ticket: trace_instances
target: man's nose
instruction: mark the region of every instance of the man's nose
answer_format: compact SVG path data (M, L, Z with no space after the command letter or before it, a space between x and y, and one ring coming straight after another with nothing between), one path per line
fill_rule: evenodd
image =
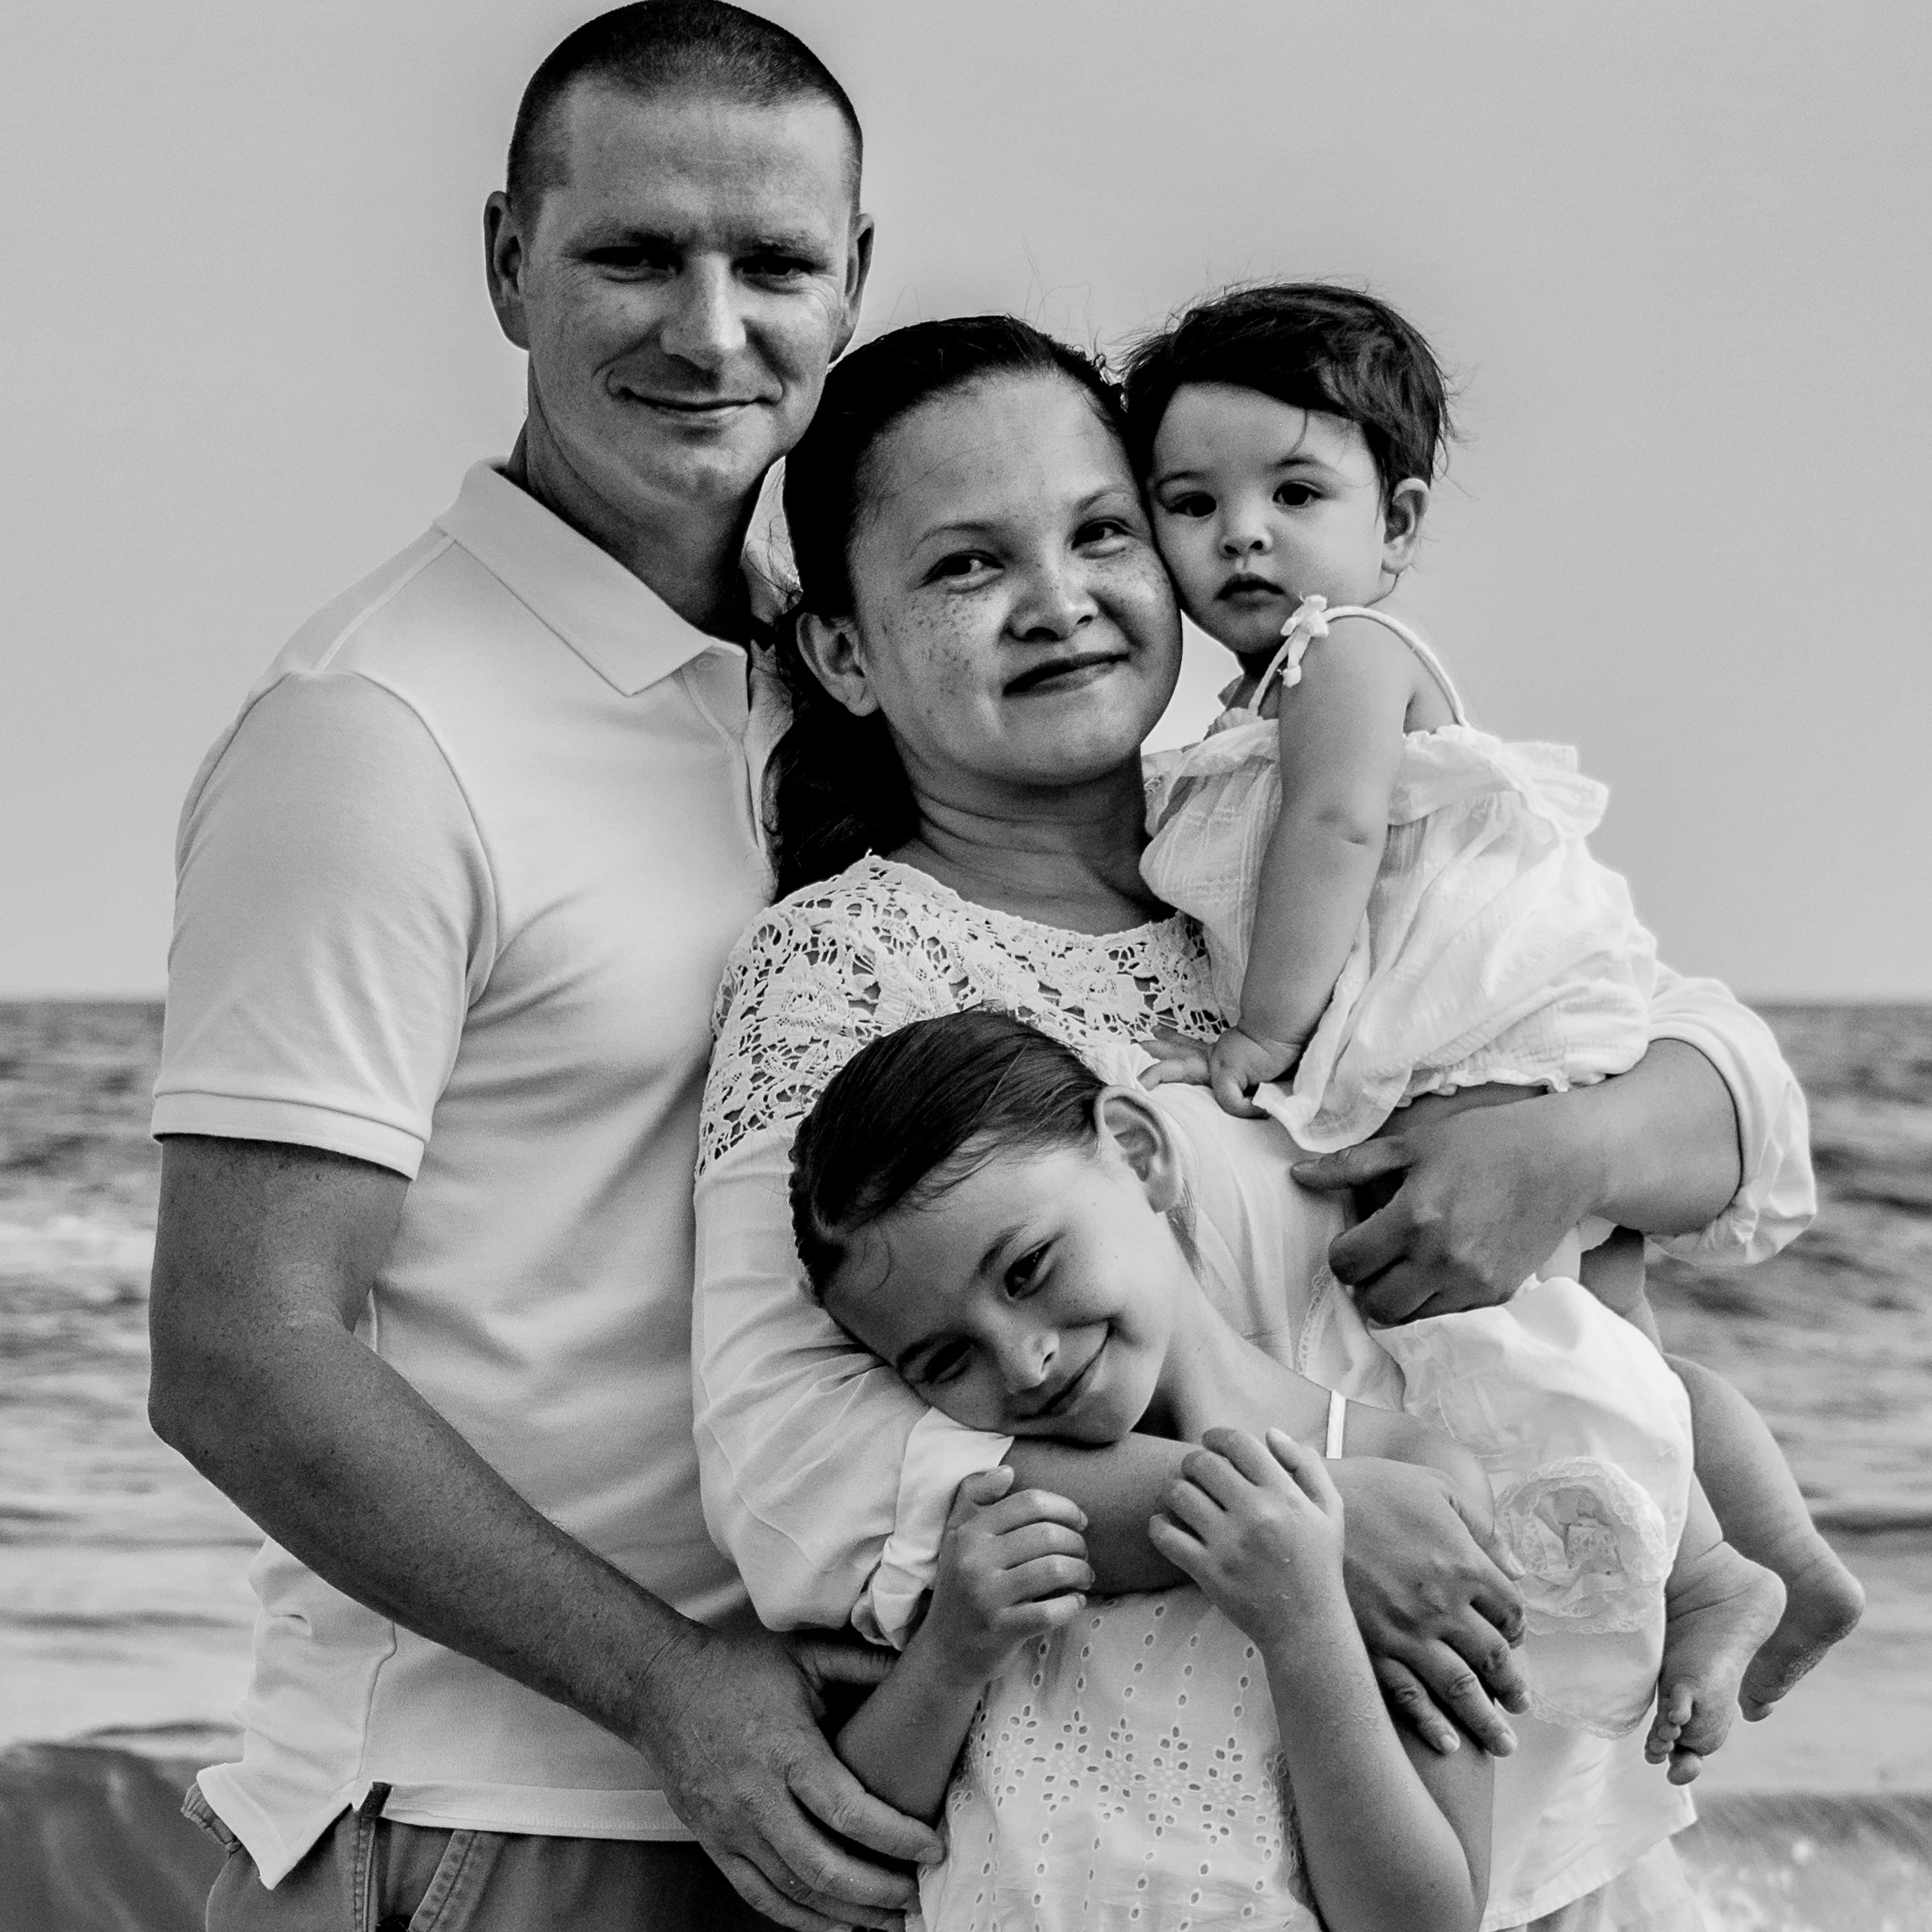
M678 280L674 304L659 334L663 351L699 369L714 372L744 344L745 333L735 282L727 263L699 259L687 264Z
M1041 566L1027 573L1014 614L1013 629L1027 639L1058 640L1068 638L1097 614L1097 605L1081 571L1057 563Z

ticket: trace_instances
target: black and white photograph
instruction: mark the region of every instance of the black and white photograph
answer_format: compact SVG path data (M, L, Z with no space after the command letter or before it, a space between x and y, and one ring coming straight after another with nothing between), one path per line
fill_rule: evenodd
M71 0L0 25L6 248L4 702L0 702L0 1932L1932 1932L1932 641L1921 586L1932 399L1932 15L1902 0Z

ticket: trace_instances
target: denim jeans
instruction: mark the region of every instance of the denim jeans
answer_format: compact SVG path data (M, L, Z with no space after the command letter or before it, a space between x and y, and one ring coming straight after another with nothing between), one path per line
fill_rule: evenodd
M696 1844L552 1837L420 1827L382 1819L376 1805L343 1816L272 1892L262 1885L248 1853L193 1786L189 1788L183 1812L225 1847L226 1860L208 1897L207 1932L765 1932L773 1924L747 1907Z

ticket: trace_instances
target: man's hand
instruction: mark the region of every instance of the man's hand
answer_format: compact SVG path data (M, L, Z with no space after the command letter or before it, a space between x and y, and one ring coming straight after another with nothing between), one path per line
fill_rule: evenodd
M747 1903L770 1918L803 1932L830 1932L848 1925L889 1927L917 1899L914 1879L862 1858L835 1841L844 1838L895 1860L931 1862L942 1852L936 1834L871 1795L838 1758L818 1727L818 1684L830 1681L875 1681L893 1661L882 1653L876 1664L847 1645L804 1645L796 1662L782 1640L761 1632L726 1634L692 1624L653 1660L636 1741L661 1768L672 1806Z
M1320 1190L1353 1189L1396 1177L1393 1197L1330 1245L1330 1264L1339 1280L1355 1289L1357 1304L1367 1317L1384 1325L1498 1303L1507 1299L1596 1204L1588 1149L1579 1146L1573 1111L1554 1104L1571 1096L1537 1096L1515 1105L1486 1104L1506 1097L1482 1088L1482 1099L1458 1108L1421 1099L1395 1115L1395 1129L1355 1148L1294 1165L1295 1179Z
M1511 1645L1521 1639L1523 1612L1516 1589L1473 1532L1447 1475L1439 1471L1369 1457L1349 1457L1326 1466L1345 1503L1344 1583L1378 1678L1396 1714L1434 1749L1446 1754L1459 1747L1456 1729L1442 1714L1447 1710L1488 1750L1500 1756L1514 1750L1515 1737L1495 1704L1518 1713L1527 1707L1527 1690Z

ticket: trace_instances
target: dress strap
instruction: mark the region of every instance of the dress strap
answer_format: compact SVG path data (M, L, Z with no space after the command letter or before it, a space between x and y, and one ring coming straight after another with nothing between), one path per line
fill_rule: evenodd
M1330 1391L1324 1449L1324 1460L1338 1460L1342 1457L1347 1403L1340 1391Z
M1268 666L1257 686L1249 707L1259 714L1270 684L1278 676L1284 691L1300 683L1302 662L1310 641L1327 634L1330 620L1342 617L1367 617L1393 632L1420 660L1443 694L1458 724L1468 723L1464 705L1445 667L1427 643L1403 622L1372 606L1343 606L1329 609L1325 598L1316 594L1302 600L1282 628L1283 643Z

